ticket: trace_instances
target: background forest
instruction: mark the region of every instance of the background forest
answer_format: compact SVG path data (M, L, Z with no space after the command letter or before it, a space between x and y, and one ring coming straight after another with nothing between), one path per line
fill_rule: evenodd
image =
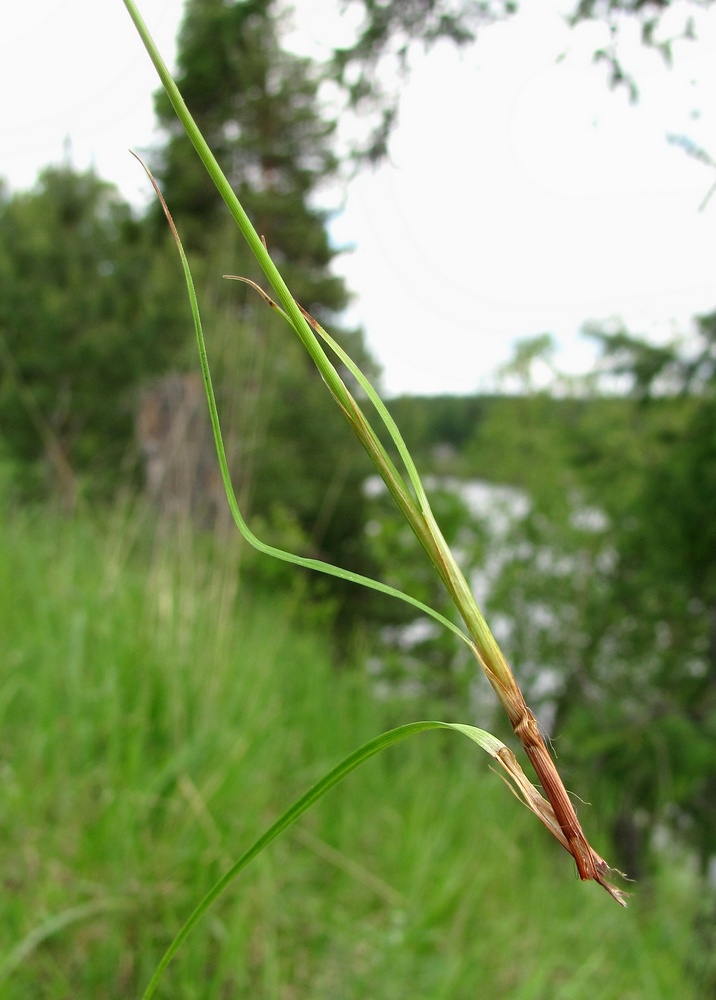
M420 718L456 719L486 727L509 743L510 731L465 651L406 605L271 562L245 548L229 526L214 461L181 269L159 208L138 213L99 177L66 164L45 169L30 192L0 192L0 485L4 524L0 554L0 769L4 781L0 980L6 997L136 997L186 914L248 841L340 756L385 727ZM697 318L697 334L657 347L625 328L593 329L600 364L584 377L559 373L549 335L520 343L499 391L472 397L401 397L388 404L431 488L436 515L555 750L568 788L590 799L579 812L606 858L637 880L626 915L572 879L567 863L492 776L461 748L432 737L369 767L313 813L220 902L174 963L161 996L466 997L554 998L716 996L716 358L716 312ZM274 0L188 0L179 45L176 83L299 303L328 328L367 373L379 375L360 331L344 323L351 290L335 273L326 192L386 153L399 103L380 73L383 59L445 37L466 45L486 20L515 15L512 5L364 4L363 32L326 67L282 48L282 7ZM378 577L449 614L447 601L304 353L251 289L221 274L260 277L163 93L154 102L164 138L151 164L187 248L197 286L236 490L255 532L274 544ZM344 148L321 96L328 77L365 127L353 149ZM661 7L624 2L607 6L638 19L649 45ZM580 3L574 19L605 16L599 5ZM618 87L626 77L613 51L604 53Z

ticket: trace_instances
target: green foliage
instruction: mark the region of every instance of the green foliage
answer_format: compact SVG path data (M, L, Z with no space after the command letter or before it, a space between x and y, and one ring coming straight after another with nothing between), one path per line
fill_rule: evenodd
M646 864L655 829L660 827L693 844L704 870L716 851L712 748L716 730L715 676L716 510L713 316L701 321L700 343L687 354L674 348L655 348L623 333L604 338L606 374L631 379L631 394L617 398L551 399L546 393L503 402L481 426L474 443L474 458L527 492L531 505L506 538L501 572L491 591L487 607L505 620L504 641L532 700L544 705L572 786L588 786L603 806L626 871L637 876ZM511 458L498 464L503 449Z
M151 245L142 226L113 188L91 173L79 174L67 167L46 169L34 191L5 198L0 202L0 414L5 449L24 463L45 462L50 481L70 503L76 489L76 476L93 472L106 489L116 484L133 435L133 389L153 372L167 366L189 325L180 310L180 279L161 246Z
M93 518L59 519L45 509L25 510L0 520L0 628L5 646L0 671L0 772L3 778L0 926L0 990L4 998L137 998L160 955L203 892L286 806L350 749L406 716L399 703L375 703L359 673L333 670L325 641L306 606L240 586L241 547L181 532L163 539L135 506ZM690 931L697 906L693 877L681 863L624 911L558 873L565 861L465 742L436 734L406 743L353 775L302 821L295 834L276 842L217 903L171 965L159 995L332 999L474 997L476 986L488 997L620 1000L629 995L691 1000L711 990L702 946Z
M473 579L484 581L485 605L528 697L553 735L571 788L587 787L600 808L604 831L614 840L623 869L637 877L651 867L655 829L691 846L704 872L716 852L712 750L716 733L715 671L716 541L715 318L702 317L696 342L654 347L623 331L598 336L605 352L598 371L580 384L556 376L551 391L535 389L535 369L548 342L531 341L520 350L508 375L520 377L523 393L483 400L453 399L452 431L442 425L443 402L407 399L424 463L439 471L438 443L461 438L468 414L479 414L450 471L459 471L464 483L454 485L465 499L472 480L490 483L492 513L486 522L463 506L450 532ZM414 667L409 630L387 635L394 647L382 663L404 663L399 682L423 697L431 683ZM388 545L392 530L379 511L372 544ZM414 647L424 661L434 664L440 653L433 637ZM500 485L519 490L505 505L502 529L496 522ZM394 566L409 566L408 556L392 540ZM467 677L452 692L464 706ZM472 535L481 545L463 542ZM458 665L443 661L454 674Z
M716 851L714 800L714 772L707 748L716 736L716 449L716 314L700 319L698 347L685 356L674 349L669 360L673 371L681 369L680 396L672 402L679 417L666 425L657 423L658 448L654 448L640 488L630 506L618 512L620 558L614 573L617 592L627 596L638 622L630 646L651 651L652 690L642 707L642 718L659 730L672 777L665 794L662 786L652 791L651 799L659 806L676 804L682 821L705 866ZM644 401L638 404L647 421L660 400L649 393L662 373L661 366L645 381L643 373L652 353L647 345L631 344L635 386Z
M347 0L347 4L360 10L363 16L354 42L334 53L335 71L347 94L350 105L364 118L368 115L372 125L354 153L374 163L387 155L389 138L398 116L401 85L408 69L411 49L418 44L426 48L440 40L450 40L459 47L474 42L483 28L512 16L518 16L522 5L515 0L393 0L389 4L377 0ZM683 26L676 36L666 36L660 30L662 18L675 4L670 0L657 0L653 3L633 0L574 0L571 12L564 12L571 26L594 19L605 21L610 28L611 44L595 51L594 58L608 66L611 87L624 86L633 100L638 97L638 82L622 62L619 46L620 33L632 20L640 26L642 44L661 53L666 61L670 61L673 40L693 37L693 21L685 15ZM386 87L385 79L399 81ZM703 5L709 5L713 0L704 0Z
M153 374L194 364L190 319L175 255L166 255L167 228L136 217L102 180L67 169L46 171L35 192L5 199L0 207L0 320L2 376L0 403L5 453L18 478L56 485L69 506L79 490L111 492L133 469L133 430L139 392ZM255 262L237 233L220 217L220 199L165 99L156 101L168 138L160 157L162 182L173 211L193 248L192 265L200 289L223 418L232 441L233 473L250 515L267 523L274 542L298 532L303 550L364 571L370 568L360 541L365 516L361 488L368 466L347 426L333 420L333 404L308 358L251 290L221 277L226 272L257 277ZM326 212L316 207L318 190L334 177L338 166L330 143L335 124L322 115L317 99L320 76L311 62L282 52L274 4L263 2L233 4L198 2L188 6L179 48L182 85L233 181L301 303L314 314L334 320L348 303L347 289L329 268L336 253L326 234ZM365 369L371 367L359 332L343 330L338 337ZM356 618L362 601L340 593L341 618Z
M567 444L564 439L563 429L576 418L576 411L581 409L579 402L554 401L547 393L540 392L533 395L516 395L493 400L484 418L476 428L464 450L464 466L468 474L496 483L506 483L530 490L549 491L549 501L560 505L564 500L569 474L563 465Z
M427 705L436 706L439 717L463 713L469 703L469 691L475 680L475 662L465 645L456 643L453 635L440 628L426 616L416 619L415 610L409 606L375 600L370 608L372 626L383 626L375 641L375 655L371 672L379 690L398 695L419 714ZM460 625L459 619L443 586L417 547L410 527L397 516L386 490L370 490L371 500L368 510L369 520L364 543L370 556L382 569L381 578L397 589L410 594ZM472 518L466 503L455 490L456 482L438 486L429 482L430 504L447 544L460 553L461 562L468 566L479 564L484 557L485 541L483 526ZM370 481L372 487L380 484L375 478Z
M470 397L442 396L420 397L403 396L392 400L388 404L391 414L399 426L405 429L406 442L418 463L436 472L460 474L462 468L462 452L493 403L488 396Z

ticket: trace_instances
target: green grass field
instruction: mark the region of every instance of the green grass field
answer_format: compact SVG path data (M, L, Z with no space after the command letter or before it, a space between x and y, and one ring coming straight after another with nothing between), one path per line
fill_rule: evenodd
M64 520L43 509L6 515L0 533L0 836L0 996L5 1000L138 998L163 951L203 893L283 810L346 753L390 726L414 720L405 706L374 702L360 670L334 669L321 619L289 594L254 595L241 588L240 548L176 532L153 536L137 511L120 507L113 514ZM354 773L245 871L197 927L167 972L156 995L174 1000L245 997L254 1000L502 1000L687 1000L701 996L693 924L697 906L694 887L682 866L636 891L626 912L593 884L579 884L569 858L506 789L478 748L448 733L429 733L410 739ZM590 832L597 826L596 811L581 807Z

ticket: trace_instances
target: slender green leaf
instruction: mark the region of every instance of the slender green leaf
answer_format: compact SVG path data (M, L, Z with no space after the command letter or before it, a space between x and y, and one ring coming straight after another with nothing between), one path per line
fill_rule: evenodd
M329 791L366 761L410 736L427 731L442 729L453 730L467 736L502 764L501 752L507 749L504 744L489 733L474 727L437 721L419 721L390 730L369 741L346 757L299 798L228 870L212 887L193 911L163 956L141 999L148 1000L153 996L162 974L184 941L214 902L246 867L274 840Z

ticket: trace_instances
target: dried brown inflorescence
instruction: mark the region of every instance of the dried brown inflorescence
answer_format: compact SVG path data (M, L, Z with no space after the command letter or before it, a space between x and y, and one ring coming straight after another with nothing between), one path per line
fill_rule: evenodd
M478 657L485 672L506 711L514 732L520 741L534 769L546 797L541 796L524 774L512 752L506 747L498 752L498 759L517 786L525 803L569 853L574 858L580 878L584 881L593 880L602 886L620 905L625 906L627 894L608 881L608 876L615 870L591 847L585 836L575 810L541 733L536 719L527 705L516 681L504 662L511 683L505 683L504 672L500 678Z

